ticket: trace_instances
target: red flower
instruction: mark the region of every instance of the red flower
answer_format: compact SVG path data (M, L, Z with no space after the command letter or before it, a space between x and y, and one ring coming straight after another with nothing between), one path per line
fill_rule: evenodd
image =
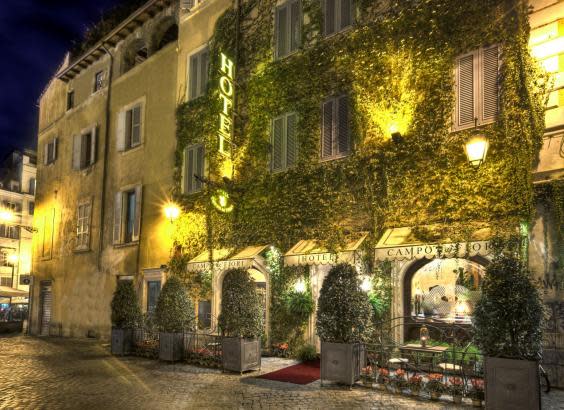
M385 368L380 368L379 370L379 374L385 377L389 376L389 370Z
M471 379L471 381L472 387L476 390L484 390L484 381L483 379L479 379L473 378L475 379Z
M443 376L442 375L442 374L433 373L428 375L429 380L436 381L441 381Z

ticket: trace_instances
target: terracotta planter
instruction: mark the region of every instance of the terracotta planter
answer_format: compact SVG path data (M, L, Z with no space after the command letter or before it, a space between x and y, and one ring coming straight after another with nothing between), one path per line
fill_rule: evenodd
M485 392L486 408L493 410L501 410L505 409L520 410L540 410L540 379L538 365L538 361L533 361L486 357L485 360Z
M439 400L442 395L442 393L435 391L431 391L430 396L431 394L431 400L437 401L438 400Z
M453 395L453 402L456 404L461 404L462 402L462 395Z

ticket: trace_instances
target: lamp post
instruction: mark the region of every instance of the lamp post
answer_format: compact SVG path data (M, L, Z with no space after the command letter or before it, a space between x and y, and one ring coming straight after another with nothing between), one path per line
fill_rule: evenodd
M489 148L489 141L483 134L478 134L471 137L466 143L464 147L465 151L468 161L472 166L477 168L481 166L484 162Z
M172 202L168 202L163 208L163 212L167 219L169 219L171 223L172 223L180 217L181 211L180 207L176 204Z

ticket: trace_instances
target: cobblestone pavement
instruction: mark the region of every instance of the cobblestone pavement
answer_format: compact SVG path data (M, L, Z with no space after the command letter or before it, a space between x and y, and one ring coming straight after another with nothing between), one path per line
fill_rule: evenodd
M446 401L437 403L422 399L417 400L359 387L351 390L333 385L321 387L319 381L303 386L260 379L256 379L257 372L242 375L224 374L220 371L200 368L184 364L169 365L153 360L129 357L125 358L112 357L108 352L108 347L95 341L45 338L43 339L17 336L0 338L0 409L9 409L178 409L250 408L255 409L442 409L456 408ZM564 391L557 391L544 398L543 409L564 409ZM261 373L269 372L294 362L281 359L264 359Z

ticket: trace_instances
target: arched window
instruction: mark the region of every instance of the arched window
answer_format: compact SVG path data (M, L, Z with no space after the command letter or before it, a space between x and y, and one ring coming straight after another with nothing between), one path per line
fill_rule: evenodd
M123 68L122 72L124 73L128 71L134 67L144 62L148 57L148 47L143 39L137 39L130 44L126 50L124 54L124 59Z

